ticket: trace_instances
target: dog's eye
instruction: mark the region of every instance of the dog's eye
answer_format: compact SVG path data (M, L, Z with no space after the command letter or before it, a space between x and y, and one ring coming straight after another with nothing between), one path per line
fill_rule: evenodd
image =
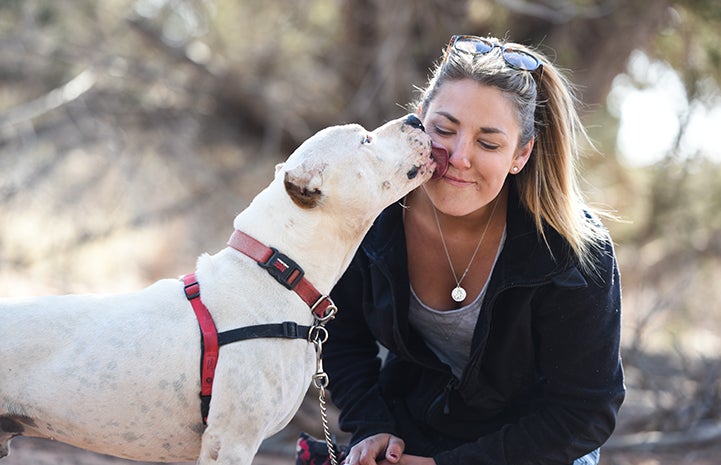
M370 135L366 135L362 140L361 144L370 144L372 141L372 137Z

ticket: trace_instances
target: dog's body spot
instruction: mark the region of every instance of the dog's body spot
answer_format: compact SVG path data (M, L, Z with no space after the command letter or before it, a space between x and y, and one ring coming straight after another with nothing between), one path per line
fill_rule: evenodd
M128 432L122 435L123 439L129 443L132 443L140 439L140 436L133 432Z
M420 171L421 166L413 166L407 173L408 180L409 179L413 179L417 176Z

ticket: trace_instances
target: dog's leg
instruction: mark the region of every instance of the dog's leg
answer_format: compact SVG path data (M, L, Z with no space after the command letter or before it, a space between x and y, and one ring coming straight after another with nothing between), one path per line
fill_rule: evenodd
M215 381L208 419L208 426L203 435L198 465L250 465L262 441L287 425L301 404L315 366L315 352L312 345L303 340L259 339L252 341L247 341L223 347L216 372Z
M260 446L262 435L257 432L250 432L252 426L248 425L239 435L237 430L232 432L225 429L209 429L203 434L200 454L198 460L197 465L250 465L254 456Z
M3 432L4 433L0 433L0 459L1 459L9 454L9 441L12 437Z
M12 438L20 435L24 432L25 428L21 422L15 416L7 415L0 415L0 459L1 459L9 454L9 443Z
M263 393L268 388L261 382L247 383L244 391L240 386L226 380L217 384L214 392L208 419L208 425L201 439L201 447L198 465L250 465L263 439L277 429L276 407L264 397ZM223 378L223 368L228 368L226 363L216 374L216 381ZM264 389L254 389L262 384ZM233 393L243 393L238 395Z

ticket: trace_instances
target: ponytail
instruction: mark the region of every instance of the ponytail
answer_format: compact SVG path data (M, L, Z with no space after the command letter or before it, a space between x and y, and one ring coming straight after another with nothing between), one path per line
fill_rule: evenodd
M535 110L535 126L536 138L533 152L524 169L514 177L521 202L533 216L539 233L546 240L543 224L546 223L564 237L577 257L580 267L585 271L592 271L594 267L594 252L608 236L598 221L591 221L587 216L590 212L585 204L577 179L577 161L580 150L580 140L590 142L576 109L577 100L570 82L560 73L554 65L544 59L542 71L537 78L537 102Z

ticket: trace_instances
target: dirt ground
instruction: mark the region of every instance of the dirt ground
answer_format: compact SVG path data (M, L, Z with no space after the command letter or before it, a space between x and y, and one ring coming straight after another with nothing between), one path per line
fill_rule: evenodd
M605 451L602 448L602 456L600 465L718 465L721 460L721 446L715 446L698 450L665 452L666 453L650 452L627 452Z
M76 448L57 442L44 439L18 437L11 440L11 455L0 461L0 465L159 465L155 462L136 462L98 454ZM317 393L310 388L293 421L280 432L263 442L259 451L251 465L295 465L295 443L301 430L306 431L317 437L322 437L317 402ZM606 449L602 449L600 465L721 465L721 443L705 443L709 445L674 449L670 451L624 451L612 449L611 441ZM338 410L331 406L328 410L330 425L338 425ZM347 442L349 436L337 430L337 426L331 429L341 443ZM189 462L169 464L172 465L193 465Z
M72 447L61 443L45 440L30 438L17 438L13 440L11 454L0 463L5 465L158 465L155 463L130 461L97 454ZM721 445L714 445L699 450L670 452L664 453L640 452L631 453L627 452L602 451L601 465L718 465L721 461ZM291 444L282 447L282 453L275 453L267 451L262 451L254 458L253 465L295 465ZM190 465L187 463L176 463L170 465Z
M156 462L141 462L131 461L94 453L53 441L33 438L15 438L12 442L10 455L1 461L1 465L152 465L156 465ZM253 465L293 465L294 460L291 454L278 455L265 452L257 455L253 461ZM188 462L169 464L172 465L191 465Z

